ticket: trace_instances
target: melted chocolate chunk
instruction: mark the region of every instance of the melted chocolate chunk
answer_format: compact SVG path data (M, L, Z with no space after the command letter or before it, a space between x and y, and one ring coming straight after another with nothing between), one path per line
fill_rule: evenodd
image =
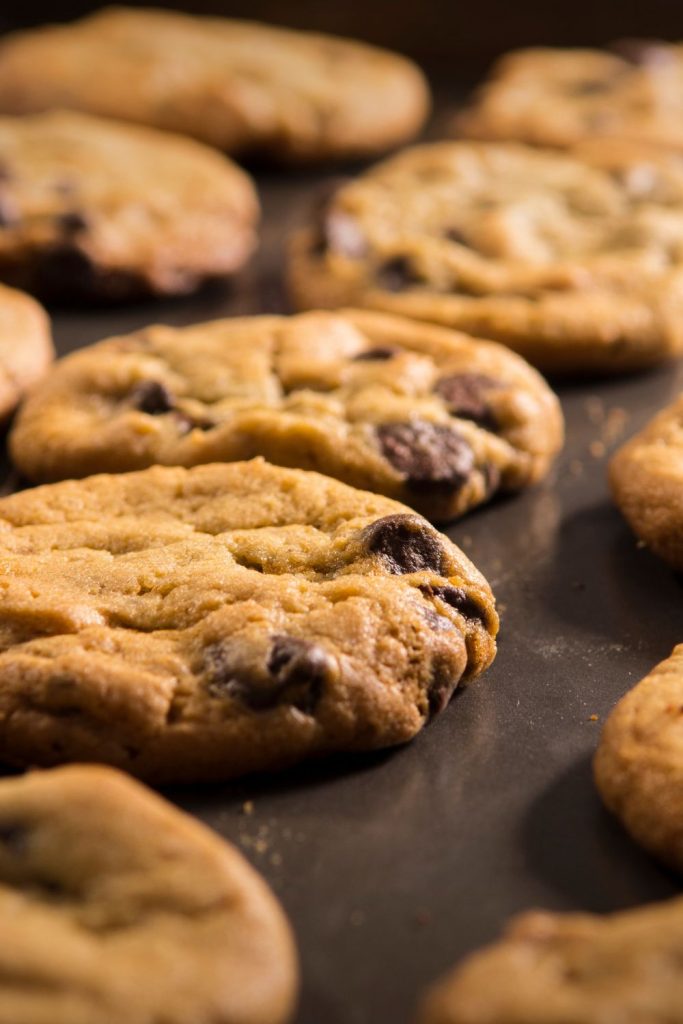
M462 588L451 586L445 586L423 585L418 588L426 597L440 599L458 611L467 619L480 621L486 626L488 619L488 613Z
M453 681L452 676L443 665L437 663L433 668L427 695L429 712L428 717L430 721L443 711L447 706L457 685L457 681Z
M396 346L380 346L360 353L353 357L354 361L387 361L391 359L402 350Z
M137 409L150 415L159 415L171 412L174 408L174 399L167 387L158 381L150 380L142 382L133 389L130 398Z
M378 286L387 292L400 292L412 286L421 282L421 278L408 257L404 256L397 256L387 261L378 268L375 275Z
M432 423L428 421L416 421L412 423L394 423L382 425L376 428L378 438L383 456L406 480L410 486L419 487L447 486L458 490L466 483L474 466L474 453L468 442L455 428Z
M323 687L332 667L331 658L321 646L303 639L286 635L273 636L271 649L265 666L244 667L239 651L232 648L229 642L213 645L205 651L205 669L208 675L208 689L212 696L219 697L229 696L255 711L265 711L285 704L295 707L307 714L312 714L322 694Z
M363 539L368 550L382 558L388 571L394 574L403 574L429 570L440 574L444 572L445 553L440 535L420 516L408 514L394 514L377 520L363 530Z
M60 229L66 234L70 235L79 233L88 230L89 226L89 221L85 214L77 210L72 210L60 214L58 218L58 224Z
M487 430L494 431L498 429L499 425L487 399L488 392L499 385L497 381L483 374L473 373L461 373L442 378L436 383L434 390L443 399L452 415L472 421Z
M669 48L659 40L629 38L618 40L611 44L610 49L629 63L641 67L648 66L652 67L668 63L674 58Z

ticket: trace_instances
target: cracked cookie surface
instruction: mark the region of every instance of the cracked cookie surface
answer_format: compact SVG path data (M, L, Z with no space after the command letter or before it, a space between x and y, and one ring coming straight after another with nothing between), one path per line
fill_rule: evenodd
M14 461L30 479L45 481L104 471L117 472L159 464L190 465L214 461L231 461L262 455L273 463L321 471L348 483L400 499L430 517L445 520L461 514L501 490L514 491L544 476L562 442L562 417L557 399L536 372L505 348L404 319L355 311L283 317L258 317L224 320L182 329L156 326L87 348L59 362L44 385L24 407L10 440Z
M232 846L134 781L106 767L72 766L0 781L0 1024L122 1024L188 1024L285 1024L292 1013L298 974L293 940L282 910L263 881Z
M683 898L607 916L534 912L515 918L499 941L469 957L429 993L417 1018L418 1024L603 1024L617 1021L622 1024L679 1024L683 1019L683 976L680 966L683 955Z
M683 45L651 40L625 40L608 50L535 48L517 51L504 56L494 67L490 77L475 95L473 103L456 120L456 131L470 137L493 140L517 140L537 145L566 147L589 138L611 136L683 150Z
M103 761L155 780L180 781L227 778L251 771L275 769L327 751L377 749L410 740L445 705L460 682L478 676L494 659L497 618L489 585L459 549L420 517L393 500L353 489L317 474L274 467L260 460L187 469L155 467L143 472L65 482L22 492L0 501L0 760L18 765L53 764L68 760Z
M117 301L147 294L185 294L209 279L229 275L243 264L254 248L258 203L248 176L224 156L192 140L148 129L78 114L59 112L23 118L0 117L0 279L52 300L92 299Z
M548 372L620 372L656 364L683 352L683 156L627 144L595 141L570 154L533 149L513 143L446 142L413 147L367 171L335 192L313 223L293 236L289 258L289 287L299 308L363 306L434 322L502 342Z
M609 468L610 485L614 500L639 540L679 571L683 569L683 394L660 412L639 432L622 446L612 458Z
M278 157L297 160L350 157L379 153L414 136L424 122L430 103L425 78L413 63L392 53L350 40L227 19L193 17L169 11L110 7L73 24L43 27L5 37L0 44L0 111L23 114L62 106L187 134L226 151L258 150Z
M678 645L669 658L659 664L618 702L606 721L596 755L594 767L597 786L606 805L622 822L628 831L640 844L679 871L683 870L683 835L681 831L683 816L683 645Z
M54 353L48 316L39 304L29 296L15 290L0 285L0 423L8 417L25 394L46 372L52 361Z

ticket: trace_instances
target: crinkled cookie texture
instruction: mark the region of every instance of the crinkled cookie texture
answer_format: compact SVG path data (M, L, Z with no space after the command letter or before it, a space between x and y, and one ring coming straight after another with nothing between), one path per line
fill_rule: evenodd
M636 841L676 869L683 870L683 685L683 645L678 645L668 659L662 662L619 701L607 720L601 738L594 764L596 783L606 805L621 821Z
M137 469L156 464L190 465L215 461L233 461L260 455L277 464L322 471L347 483L401 499L431 518L443 520L462 514L500 489L512 492L543 477L562 443L563 423L558 400L537 373L506 348L405 319L355 311L284 317L257 317L223 320L182 329L157 326L92 346L64 359L26 405L10 438L15 463L29 479L43 481Z
M254 248L258 205L249 177L224 156L187 138L74 113L57 112L25 118L0 117L0 279L52 300L92 299L123 300L146 294L184 294L208 280L230 274L243 264Z
M293 299L302 308L359 305L431 321L504 343L549 372L618 372L657 364L683 351L683 156L608 141L591 143L571 155L510 144L448 142L416 146L376 166L338 190L311 225L294 236L290 250L289 277Z
M274 467L261 460L187 469L157 467L137 473L66 482L19 493L0 501L0 760L19 765L47 765L70 760L107 762L151 779L176 782L227 778L251 771L275 769L324 752L378 749L409 740L446 704L461 680L477 677L494 659L497 619L490 587L459 549L420 517L394 501L350 488L321 475Z
M683 570L683 394L659 413L637 434L618 450L611 461L609 471L611 489L615 501L636 535L647 547L678 570Z
M280 158L302 160L377 154L412 137L424 123L430 103L426 80L415 65L402 57L355 41L226 19L193 17L168 11L111 7L70 25L50 26L8 36L0 44L0 110L21 115L62 106L187 134L226 151L258 150Z
M589 138L611 136L683 150L683 45L674 45L654 40L625 40L612 46L612 52L586 49L525 49L508 54L495 65L489 80L479 89L471 106L456 119L456 128L462 135L489 140L518 140L532 144L565 147Z
M51 363L54 355L50 324L46 312L34 299L18 291L0 285L0 423L7 418L27 391L44 375Z
M106 767L72 766L0 781L0 1024L217 1024L283 1024L291 1019L298 973L293 940L283 912L262 879L232 846L134 781Z
M424 1002L417 1019L418 1024L626 1024L681 1024L683 1020L683 898L605 917L583 914L528 913L515 919L498 942L466 959L453 973L435 986Z

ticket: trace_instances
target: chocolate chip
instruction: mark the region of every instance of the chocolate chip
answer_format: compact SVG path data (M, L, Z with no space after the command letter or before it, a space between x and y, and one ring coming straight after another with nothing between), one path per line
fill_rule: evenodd
M421 609L423 616L430 627L436 631L445 631L455 629L454 623L447 617L438 613L434 608L427 606Z
M440 535L422 517L405 513L387 516L377 520L363 530L363 540L368 550L382 558L386 568L391 574L403 574L429 570L440 574L444 571L445 553Z
M69 235L79 233L88 229L90 225L88 219L85 214L76 210L71 210L60 214L57 219L58 226L62 232Z
M208 690L215 697L231 697L254 711L265 711L286 703L308 714L313 712L322 693L324 683L332 668L332 659L320 645L303 639L286 635L275 635L272 640L271 648L265 665L246 666L242 652L229 642L212 645L205 651L204 666L208 676Z
M303 639L286 635L279 635L274 637L267 665L268 671L276 681L280 689L280 702L289 703L308 714L312 713L320 698L323 686L331 667L331 659L325 650L319 645Z
M375 275L378 286L386 291L393 292L399 292L421 282L421 278L408 257L398 256L387 261L378 268Z
M15 854L20 854L24 852L28 835L28 828L23 824L11 821L5 822L0 822L0 847L5 847Z
M433 486L446 486L457 489L466 483L474 466L474 453L468 442L455 428L425 421L415 421L411 423L394 423L381 425L375 428L383 456L406 480L409 485L418 487Z
M499 385L495 380L483 374L473 373L461 373L444 377L437 381L434 390L445 402L451 414L474 422L483 428L493 431L497 430L499 425L486 397L488 392Z
M130 395L132 403L137 409L150 415L158 415L168 413L174 409L174 400L169 390L162 383L152 380L143 381L134 388Z
M457 685L458 680L453 681L452 674L445 666L438 663L432 667L432 673L427 692L429 715L430 720L442 712L447 706Z
M191 415L186 412L177 409L173 410L175 419L180 433L183 435L188 433L195 429L198 429L204 432L214 429L217 424L212 420L207 417L199 417Z
M488 621L488 613L462 588L450 586L421 585L418 589L428 598L438 598L458 611L467 619L481 621L485 626Z
M463 233L458 228L450 227L444 233L444 237L450 241L454 242L461 245L467 246L468 242Z
M666 64L675 59L672 49L658 40L644 39L630 39L618 40L611 44L610 49L629 63L639 67L648 66L652 67Z
M391 359L396 355L402 351L399 347L393 346L382 346L373 348L360 353L353 357L354 361L387 361Z

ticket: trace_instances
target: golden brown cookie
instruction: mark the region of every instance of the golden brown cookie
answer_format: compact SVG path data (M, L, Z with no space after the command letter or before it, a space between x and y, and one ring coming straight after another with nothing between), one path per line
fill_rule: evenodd
M288 275L294 300L302 308L359 305L431 321L505 343L545 371L615 373L656 364L683 352L683 156L611 142L594 142L571 155L502 143L445 142L414 147L374 167L338 190L313 223L293 237Z
M489 78L478 90L471 105L458 116L455 126L458 133L473 138L491 140L516 140L540 146L568 147L587 139L613 137L683 150L683 45L654 40L623 40L612 45L611 50L532 48L515 51L502 57L494 67Z
M611 713L605 725L595 759L595 774L597 786L607 806L621 821L639 843L678 870L683 870L683 698L683 646L677 646L670 657L656 666L647 676L622 698Z
M258 205L253 187L246 174L224 156L187 138L80 114L59 112L22 118L0 117L0 279L52 300L91 299L120 300L147 294L183 294L191 291L210 278L222 278L240 268L254 249Z
M498 622L489 585L454 544L406 507L314 473L279 468L257 461L183 469L155 467L138 473L94 477L27 490L0 501L0 761L28 765L84 760L108 762L147 778L170 781L222 779L252 771L276 769L327 752L377 749L408 741L446 705L460 681L477 677L493 661Z
M264 882L232 846L131 779L108 768L80 765L0 780L0 1024L189 1024L283 1024L291 1019L297 984L296 952L284 914Z
M683 395L659 413L637 434L618 450L611 462L609 471L611 488L615 501L638 538L655 553L679 570L683 569Z
M25 394L46 372L52 361L54 354L49 321L46 313L36 301L21 292L0 285L0 423L8 417Z
M602 917L585 914L528 913L514 920L498 942L466 959L461 966L435 986L422 1005L416 1024L617 1024L680 1024L683 1020L683 898L640 909Z
M16 465L29 479L42 481L138 469L154 464L184 465L249 458L258 454L277 464L322 471L347 483L399 498L431 518L443 520L462 514L500 490L515 491L544 477L562 443L563 425L558 400L535 371L507 349L432 326L378 314L348 310L287 317L266 316L223 320L181 329L155 326L81 350L61 361L25 407L9 442Z
M61 107L75 109L190 135L226 151L259 150L280 158L302 160L377 154L414 136L424 121L430 104L425 78L414 64L400 56L354 41L227 19L194 17L169 11L112 7L69 25L49 26L7 36L0 45L0 111L23 114Z

